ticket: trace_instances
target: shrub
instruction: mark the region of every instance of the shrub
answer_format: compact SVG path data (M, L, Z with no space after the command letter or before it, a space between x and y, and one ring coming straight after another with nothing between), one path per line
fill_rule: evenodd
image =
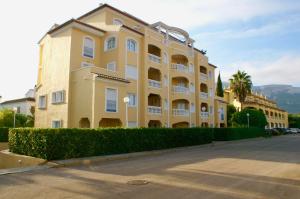
M248 119L247 114L249 114L249 126L252 127L256 127L263 128L268 124L267 121L265 114L260 110L246 108L242 110L242 111L234 113L231 120L234 127L247 127L248 123Z
M5 109L4 109L0 111L0 127L14 127L14 114L13 110ZM28 116L23 114L19 114L17 113L15 117L16 121L16 127L33 127L34 121L34 120L33 116Z
M155 129L148 128L126 129L117 128L97 129L43 129L22 128L18 129L11 129L9 133L9 145L10 151L15 153L32 156L49 160L65 159L83 157L103 155L116 154L163 149L196 145L204 144L212 142L213 136L212 129L189 128L179 129L169 129L165 128Z
M221 128L217 129L214 129L214 140L219 141L226 141L244 139L253 138L257 137L261 137L266 136L265 130L262 128Z
M1 127L0 130L0 142L8 142L8 133L9 129L4 127Z

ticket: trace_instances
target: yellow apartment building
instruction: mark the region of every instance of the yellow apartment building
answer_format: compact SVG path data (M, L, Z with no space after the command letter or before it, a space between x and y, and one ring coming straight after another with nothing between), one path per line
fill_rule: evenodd
M40 41L40 54L36 92L36 101L35 126L45 128L71 127L84 128L111 127L119 126L128 127L185 127L202 126L206 127L219 126L226 126L225 118L226 108L223 101L215 98L215 66L208 62L208 58L203 51L194 48L194 41L187 32L179 28L169 26L161 22L150 24L129 14L106 4L102 5L77 19L72 19L61 25L56 25L51 28ZM217 114L223 113L222 117Z
M277 103L269 99L265 96L255 93L252 92L252 94L247 96L245 101L243 104L243 108L252 108L263 111L265 113L268 123L267 128L287 128L288 126L288 112L282 109L278 108ZM238 110L241 110L241 104L236 98L233 92L228 89L226 89L224 93L224 97L227 102L234 105Z

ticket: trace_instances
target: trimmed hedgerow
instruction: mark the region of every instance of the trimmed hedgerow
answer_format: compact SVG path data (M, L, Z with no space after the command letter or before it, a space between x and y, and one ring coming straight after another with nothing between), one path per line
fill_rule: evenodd
M212 129L188 128L176 129L162 128L156 129L146 128L126 129L118 128L96 129L44 129L20 128L18 129L11 129L9 133L9 147L11 152L51 160L65 159L103 155L116 154L135 152L155 150L204 144L211 143L213 139Z
M252 138L259 137L265 137L266 135L265 129L261 128L218 128L214 129L214 140L219 141L225 141L236 140Z
M0 127L0 142L8 142L8 136L9 128L4 127Z

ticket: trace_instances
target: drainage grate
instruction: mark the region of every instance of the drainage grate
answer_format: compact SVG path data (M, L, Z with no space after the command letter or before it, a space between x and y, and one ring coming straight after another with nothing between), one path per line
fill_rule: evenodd
M127 182L127 184L132 185L145 185L149 184L149 182L145 180L131 180Z

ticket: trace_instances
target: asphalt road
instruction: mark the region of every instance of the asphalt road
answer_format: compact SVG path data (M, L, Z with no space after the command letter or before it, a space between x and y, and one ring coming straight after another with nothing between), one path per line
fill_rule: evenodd
M88 198L149 199L166 199L201 198L205 199L216 198L265 199L269 198L292 199L300 199L300 135L291 135L265 139L257 139L205 146L157 155L125 160L112 161L89 166L80 166L65 168L55 168L18 174L0 176L0 198L16 199L51 198ZM136 185L134 180L145 180L146 184Z

